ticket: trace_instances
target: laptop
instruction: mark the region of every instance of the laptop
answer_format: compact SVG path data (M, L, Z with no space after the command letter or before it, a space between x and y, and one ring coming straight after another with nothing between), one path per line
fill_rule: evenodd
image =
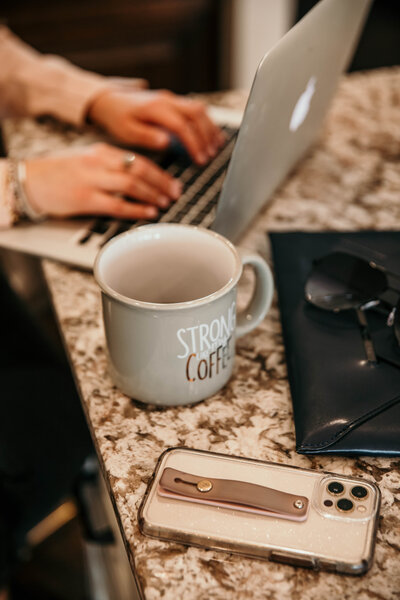
M318 132L341 75L351 59L372 0L322 0L281 39L263 58L257 70L244 114L225 109L211 108L209 113L226 130L227 142L217 157L204 167L193 165L179 144L173 144L169 152L159 157L158 163L174 176L182 180L184 188L181 198L159 217L159 222L177 222L208 227L237 242L277 187L309 148ZM129 222L105 218L50 220L38 224L22 223L10 229L0 232L0 246L57 260L91 270L97 252L113 236L144 223L143 221Z

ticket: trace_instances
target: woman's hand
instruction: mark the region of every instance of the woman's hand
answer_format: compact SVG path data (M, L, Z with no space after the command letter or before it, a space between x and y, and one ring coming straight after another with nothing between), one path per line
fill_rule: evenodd
M178 137L196 163L204 164L215 155L224 142L224 135L208 116L204 104L198 101L178 96L168 91L151 91L143 90L127 91L111 89L102 93L94 99L88 110L88 118L101 126L119 140L127 144L140 146L156 150L162 150L168 147L171 133Z
M151 161L137 154L133 155L110 145L99 143L67 154L26 160L26 180L25 184L27 197L33 208L50 216L63 217L82 214L104 215L126 219L152 219L158 215L158 208L165 209L181 195L181 183L161 169ZM125 159L135 156L131 164ZM136 200L136 202L127 201L123 196Z

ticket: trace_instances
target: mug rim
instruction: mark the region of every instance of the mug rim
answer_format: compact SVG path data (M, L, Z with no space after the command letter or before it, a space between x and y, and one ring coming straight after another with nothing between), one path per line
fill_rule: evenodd
M134 229L129 230L116 236L107 242L101 249L96 256L93 269L94 278L104 294L124 305L136 308L151 310L171 311L191 308L209 303L223 296L233 288L237 283L242 273L242 263L238 252L233 244L226 238L220 234L212 230L197 226L185 224L171 223L153 223L140 226ZM129 237L146 228L151 229L161 228L166 229L189 229L193 231L197 231L215 238L224 244L232 252L235 262L235 271L233 275L225 285L210 294L194 300L172 303L156 303L137 300L116 292L113 288L103 281L99 272L101 259L111 246L118 242L125 237Z

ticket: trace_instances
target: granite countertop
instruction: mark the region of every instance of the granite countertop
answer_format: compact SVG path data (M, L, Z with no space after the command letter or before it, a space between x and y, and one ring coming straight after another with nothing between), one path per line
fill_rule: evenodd
M307 457L296 454L294 429L278 309L276 299L268 316L254 332L238 340L236 365L233 378L221 392L196 406L161 410L145 408L122 394L113 385L107 371L99 291L91 275L45 260L44 268L80 390L84 407L100 456L131 562L135 569L146 599L225 600L238 598L319 600L323 598L392 599L400 597L400 462L392 458ZM382 492L382 508L374 564L366 576L355 578L244 558L227 553L203 550L144 538L138 530L137 511L158 457L167 447L179 445L365 477L377 482ZM343 79L322 133L312 150L280 188L244 240L243 245L258 250L270 259L265 231L310 230L400 229L400 68L349 75ZM18 156L42 152L66 143L79 144L92 140L90 132L84 136L55 124L26 122L9 124L8 135L11 153ZM214 96L214 101L233 106L244 104L241 94Z

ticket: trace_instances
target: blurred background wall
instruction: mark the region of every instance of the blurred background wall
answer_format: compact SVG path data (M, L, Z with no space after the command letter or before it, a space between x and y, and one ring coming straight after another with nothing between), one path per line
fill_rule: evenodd
M148 78L154 87L168 87L178 92L201 91L217 88L219 75L219 32L224 2L217 0L0 0L0 18L17 34L40 51L60 54L82 67L108 75L135 76Z
M82 67L108 75L136 76L148 78L153 88L165 87L181 93L210 91L235 87L249 88L257 65L263 55L285 32L294 23L315 4L317 0L0 0L0 19L26 41L41 51L60 54ZM400 63L400 0L375 0L352 68L363 69Z

